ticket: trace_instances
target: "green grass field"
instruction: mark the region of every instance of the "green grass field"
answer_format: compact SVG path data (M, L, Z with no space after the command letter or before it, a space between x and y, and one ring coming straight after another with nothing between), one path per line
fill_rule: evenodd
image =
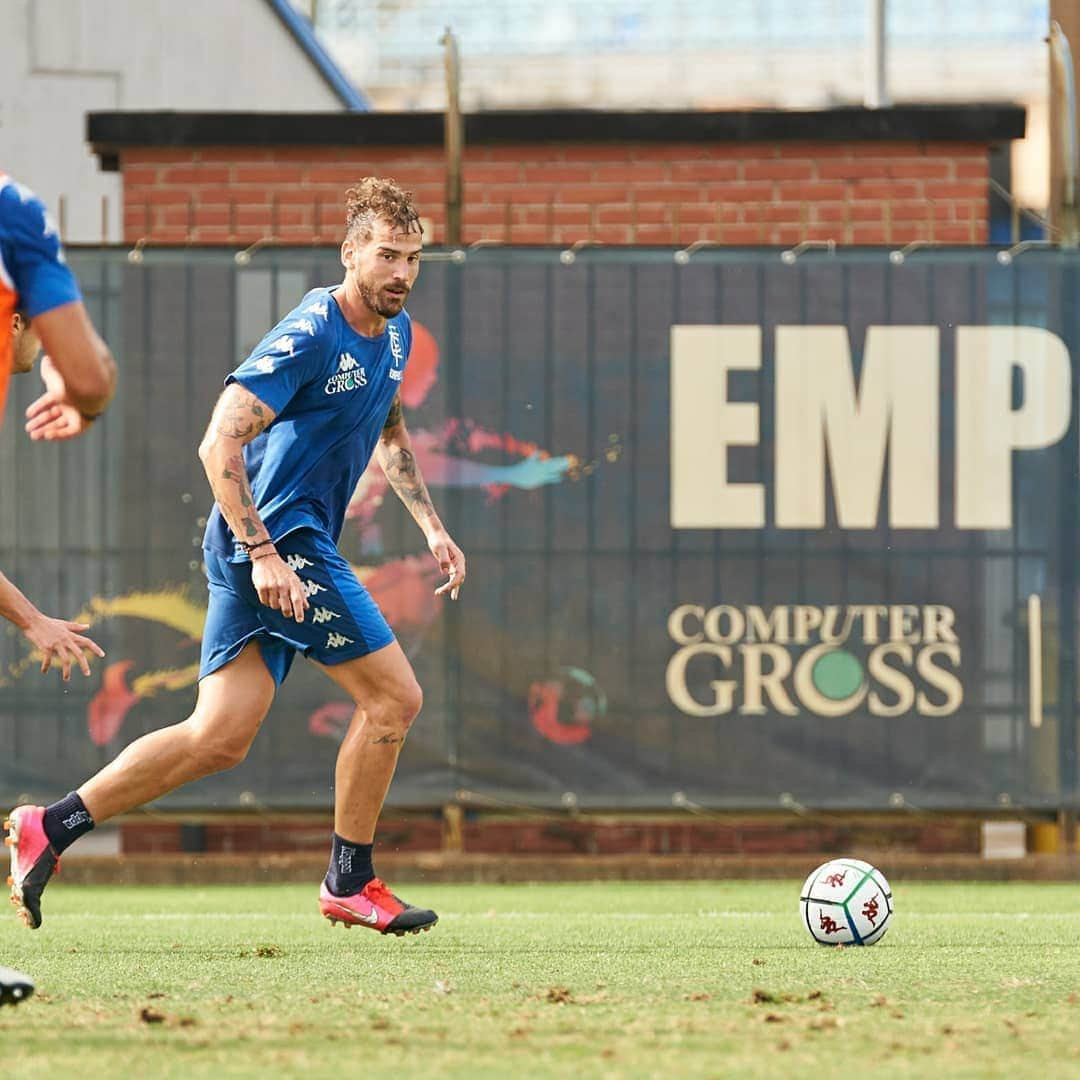
M1080 1077L1080 885L893 883L898 914L883 942L871 948L829 949L814 945L796 919L798 882L464 886L411 886L402 893L441 912L441 924L427 935L386 939L361 928L332 928L317 916L314 889L289 886L158 888L65 887L62 877L46 893L45 926L36 933L25 930L12 914L0 924L0 962L27 971L39 982L37 997L0 1015L5 1077L118 1076L645 1077L843 1076Z

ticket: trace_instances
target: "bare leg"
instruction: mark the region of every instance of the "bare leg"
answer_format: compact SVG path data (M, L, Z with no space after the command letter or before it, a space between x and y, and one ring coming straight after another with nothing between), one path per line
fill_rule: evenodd
M96 824L157 798L186 783L232 767L242 761L272 702L276 687L256 644L250 643L236 659L200 681L196 708L187 720L146 735L131 743L110 763L77 790Z
M357 706L347 734L340 748L335 769L335 833L354 843L367 844L373 841L376 824L407 732L422 704L422 694L410 664L396 641L388 646L367 656L338 665L317 665L348 693Z

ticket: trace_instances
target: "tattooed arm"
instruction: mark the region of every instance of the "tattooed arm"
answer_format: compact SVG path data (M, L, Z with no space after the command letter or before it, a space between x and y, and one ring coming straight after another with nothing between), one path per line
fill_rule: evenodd
M395 396L386 419L381 437L376 447L376 456L390 484L425 534L433 527L439 530L443 528L418 467L412 447L412 442L404 423L400 394Z
M238 383L232 383L222 393L215 408L207 431L199 448L199 457L203 464L216 501L226 521L236 538L250 545L270 538L255 506L242 454L242 447L262 433L275 417L274 412L253 394Z
M433 555L438 561L441 570L449 575L448 580L435 590L437 595L449 593L452 599L456 599L461 585L465 579L465 557L449 535L438 516L420 472L412 447L412 442L404 422L402 405L399 394L394 398L374 453L386 476L388 482L409 511L423 532Z
M262 603L280 611L288 618L301 622L308 602L299 578L279 556L255 505L242 452L243 446L262 433L277 415L262 401L239 383L231 383L224 391L218 401L199 449L199 454L216 501L226 522L236 538L249 546L252 560L252 582Z

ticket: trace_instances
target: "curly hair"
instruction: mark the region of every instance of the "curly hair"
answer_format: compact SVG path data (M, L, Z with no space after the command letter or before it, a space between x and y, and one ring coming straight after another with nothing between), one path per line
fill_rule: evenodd
M400 233L422 232L419 214L412 202L412 193L401 189L393 180L369 176L361 179L357 185L348 189L346 193L346 236L359 240L371 240L375 220L379 218L388 219Z

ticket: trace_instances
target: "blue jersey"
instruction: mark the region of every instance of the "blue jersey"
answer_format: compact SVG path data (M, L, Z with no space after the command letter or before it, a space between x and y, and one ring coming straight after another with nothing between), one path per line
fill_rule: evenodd
M54 308L81 299L75 278L66 264L58 233L40 200L26 188L0 173L0 288L16 294L18 307L24 310L31 319Z
M225 381L240 383L275 412L275 420L242 451L256 507L271 537L277 540L300 528L315 527L338 541L349 501L371 457L403 375L411 345L411 321L404 311L387 321L383 334L370 339L353 330L327 287L310 291L296 308L266 335L246 360ZM236 561L248 558L215 505L207 524L203 545Z
M58 234L42 203L26 188L0 173L0 413L2 413L11 365L11 314L20 308L32 319L57 307L80 299L79 289L72 273L66 265Z

